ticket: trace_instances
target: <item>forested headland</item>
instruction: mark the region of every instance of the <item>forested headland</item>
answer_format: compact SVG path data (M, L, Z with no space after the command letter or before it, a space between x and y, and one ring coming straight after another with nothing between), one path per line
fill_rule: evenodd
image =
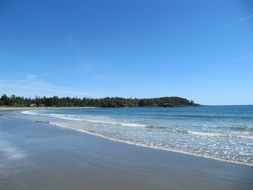
M10 96L3 94L0 98L0 106L19 107L27 107L31 106L44 107L166 107L189 106L196 106L199 104L195 104L193 100L189 100L185 98L177 97L171 97L149 98L126 98L116 97L94 98L88 98L66 97L59 97L55 96L51 97L42 97L30 98L12 95Z

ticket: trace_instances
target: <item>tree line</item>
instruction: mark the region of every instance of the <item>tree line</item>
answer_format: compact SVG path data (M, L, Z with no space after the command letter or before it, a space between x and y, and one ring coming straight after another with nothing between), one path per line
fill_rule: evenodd
M55 96L51 97L44 97L28 98L14 95L8 96L4 94L0 97L0 106L23 107L35 106L42 107L164 107L187 106L195 106L199 104L195 104L193 100L189 100L185 98L177 97L171 97L149 98L144 98L140 99L134 98L109 97L103 98L88 98L66 97L59 97Z

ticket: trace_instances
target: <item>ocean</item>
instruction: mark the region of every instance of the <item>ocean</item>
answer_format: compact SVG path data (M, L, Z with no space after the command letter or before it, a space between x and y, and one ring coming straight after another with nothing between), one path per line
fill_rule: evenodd
M148 108L146 107L140 108L70 108L17 111L10 113L4 117L20 117L38 122L45 122L55 126L67 128L78 131L125 143L168 151L172 151L219 160L249 165L253 165L253 106L201 106L197 107L159 108Z

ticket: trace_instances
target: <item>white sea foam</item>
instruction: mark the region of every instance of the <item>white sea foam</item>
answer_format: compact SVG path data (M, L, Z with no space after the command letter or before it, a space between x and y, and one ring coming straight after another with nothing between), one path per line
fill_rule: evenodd
M243 135L239 133L227 134L225 133L221 134L223 133L213 132L203 132L191 131L187 131L188 134L193 135L207 137L220 137L232 139L240 139L244 140L251 141L253 140L253 136L245 135Z
M41 115L36 112L37 111L28 110L30 111L27 110L25 111L20 112L23 114L30 115Z
M188 134L200 136L216 137L220 136L224 136L224 135L220 133L210 132L203 132L191 131L187 131Z
M106 117L77 115L56 114L47 114L39 113L34 110L28 110L30 111L25 110L27 111L22 111L23 114L32 115L38 115L61 119L63 120L84 122L97 123L115 125L119 125L127 127L136 127L156 129L167 129L168 131L168 128L163 126L162 127L158 127L142 124L136 123L132 123L114 120L114 119ZM240 135L238 134L228 135L216 132L206 132L200 131L183 130L177 129L179 130L172 130L170 131L175 131L181 133L183 133L195 136L212 137L223 137L234 138L238 138L246 140L253 140L253 136Z
M21 113L38 116L39 115L45 117L51 124L94 135L112 140L129 144L152 148L183 153L193 155L219 160L249 165L253 165L251 153L249 154L253 138L250 130L227 130L223 127L217 128L216 125L212 126L206 123L197 124L198 120L190 125L184 125L188 121L177 121L176 125L168 119L157 122L156 118L151 121L152 113L145 122L149 122L148 126L142 123L143 119L139 120L141 115L133 116L135 115L123 115L122 117L116 113L111 116L104 115L104 111L87 115L80 112L76 116L75 111L71 114L66 114L66 111L49 112L33 110L28 111L24 111ZM72 113L68 111L67 113ZM129 118L128 120L124 118Z
M235 163L244 165L253 166L253 163L249 163L232 160L223 159L212 156L210 156L194 153L171 148L158 146L154 145L141 143L139 142L135 142L128 140L124 140L107 136L104 134L100 134L93 132L87 130L83 128L80 128L71 124L69 124L62 122L50 122L50 124L65 128L66 128L80 132L81 132L92 135L107 139L112 141L124 143L131 145L139 146L149 148L161 150L166 151L168 151L180 153L190 155L207 158L231 163Z
M239 138L246 140L253 140L253 136L240 135Z
M129 127L145 127L149 126L147 125L136 123L121 122L108 118L97 117L73 115L57 114L45 114L39 113L35 111L22 111L23 114L31 115L35 115L48 116L54 118L55 118L72 121L82 121L96 123L101 123L115 125L119 125Z
M146 127L147 125L136 123L120 122L109 118L101 117L81 116L73 115L55 114L48 114L49 117L57 118L65 120L76 121L82 121L94 123L99 123L115 125L119 125L129 127Z

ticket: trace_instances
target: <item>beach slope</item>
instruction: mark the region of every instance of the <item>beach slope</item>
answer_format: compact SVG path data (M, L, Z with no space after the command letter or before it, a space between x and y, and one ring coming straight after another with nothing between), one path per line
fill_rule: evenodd
M250 190L253 186L253 167L249 166L224 162L176 153L157 150L115 142L98 137L59 127L43 123L34 122L23 119L11 117L5 112L1 112L0 119L0 189L9 190L19 189L34 190L79 190L88 189L99 190L97 189L109 190L118 189L125 190L129 189L148 190L160 189L195 190L201 189L210 190L216 189L245 190Z

